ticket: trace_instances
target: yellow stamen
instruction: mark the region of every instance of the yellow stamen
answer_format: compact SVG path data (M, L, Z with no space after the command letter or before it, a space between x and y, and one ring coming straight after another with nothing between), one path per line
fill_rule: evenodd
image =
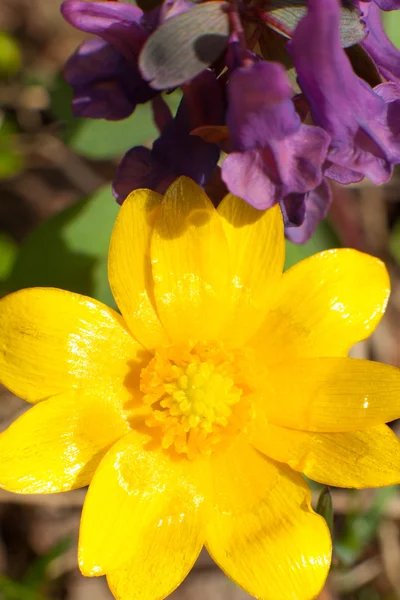
M179 347L165 347L157 350L153 358L141 373L141 389L144 403L151 408L151 415L145 420L146 425L160 435L160 442L164 449L172 448L180 454L185 454L191 459L200 454L211 454L214 449L242 431L251 415L249 398L251 390L243 375L245 362L247 368L251 358L248 350L228 350L219 342L201 343Z

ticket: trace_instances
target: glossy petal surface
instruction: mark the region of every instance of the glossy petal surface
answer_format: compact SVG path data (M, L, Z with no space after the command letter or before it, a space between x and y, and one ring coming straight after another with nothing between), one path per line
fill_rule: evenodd
M160 322L154 306L154 286L151 269L150 256L150 240L155 217L163 196L149 190L138 190L129 195L121 208L114 227L109 252L109 279L114 297L133 335L146 347L150 349L168 342L168 338Z
M383 263L377 258L349 249L341 249L322 252L302 261L287 271L282 278L280 287L263 324L251 343L259 352L260 360L271 364L303 356L346 356L353 344L369 336L378 324L385 310L390 290L389 276Z
M324 358L299 359L286 364L275 365L265 376L265 397L263 407L268 420L273 423L295 429L312 431L335 432L356 431L391 421L400 417L400 370L394 367L371 361L348 358Z
M204 541L204 532L201 524L200 507L203 501L203 494L195 479L196 465L188 461L173 461L160 450L151 449L152 441L137 432L132 432L113 447L102 462L91 483L84 507L80 535L79 564L84 575L110 574L111 587L115 589L117 598L124 597L147 598L164 597L182 581L194 562Z
M101 459L110 446L130 429L119 398L109 389L102 392L92 392L72 391L44 401L31 408L12 424L0 437L0 487L18 493L51 493L64 491L88 485Z
M213 557L226 574L253 596L267 600L308 600L318 594L323 585L329 569L331 549L331 542L328 529L323 519L314 513L310 507L310 492L302 477L288 468L264 457L248 445L237 444L226 453L212 458L214 498L207 529L207 547Z
M185 342L189 339L207 340L217 339L229 317L230 299L228 247L221 222L211 202L201 188L186 177L181 177L167 189L160 211L157 215L151 245L151 252L155 299L161 321L173 342Z
M276 206L266 211L258 211L242 200L232 195L227 195L218 208L229 247L231 276L230 289L231 300L234 305L234 312L232 322L228 324L224 338L231 338L239 345L256 331L265 316L268 305L282 276L285 248L283 233L283 223L280 208Z
M293 430L265 423L259 428L252 441L258 449L276 460L286 463L294 469L321 483L336 487L365 488L393 485L400 482L400 441L387 425L382 425L372 428L354 432L338 433L314 433Z
M126 329L122 319L115 311L96 301L78 294L50 288L35 288L23 290L7 296L0 300L0 382L21 398L33 403L80 386L103 389L115 382L120 382L121 386L138 359L141 349Z

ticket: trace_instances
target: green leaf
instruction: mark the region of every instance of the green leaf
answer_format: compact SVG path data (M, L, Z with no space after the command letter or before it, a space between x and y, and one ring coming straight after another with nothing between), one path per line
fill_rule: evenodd
M400 49L400 10L392 10L394 11L382 12L384 26L388 36L395 45Z
M308 242L302 245L296 245L286 240L286 254L285 269L289 268L300 261L314 254L331 248L335 248L340 246L339 240L331 227L327 221L322 221L317 228L312 237Z
M0 280L4 279L8 276L11 271L18 252L18 248L15 242L10 237L5 234L0 234Z
M400 219L395 224L391 233L389 243L391 252L395 258L397 263L400 264Z
M13 176L17 174L22 170L24 162L22 157L16 148L0 148L0 180L8 178Z
M154 89L165 89L178 86L194 77L204 70L218 58L227 46L229 33L229 21L224 2L211 1L201 4L194 5L191 9L170 18L149 37L142 50L139 57L139 66L144 76Z
M374 499L369 510L362 513L357 509L347 514L344 525L341 530L340 536L335 543L335 551L337 556L343 564L349 565L355 562L367 546L374 538L384 513L387 502L394 496L398 494L399 486L389 486L375 491Z
M12 176L18 173L23 168L23 158L17 144L18 127L15 121L9 117L5 117L2 121L0 118L0 179L4 179Z
M40 594L35 591L30 590L28 587L21 583L13 580L5 576L0 575L0 596L1 600L46 600L44 596Z
M118 211L118 206L112 196L111 190L109 186L101 189L92 196L79 202L41 225L30 235L21 249L9 278L4 284L8 292L27 287L35 286L56 287L91 296L108 304L113 304L107 278L107 258L110 236Z
M316 512L322 516L326 521L332 536L333 530L333 513L332 498L331 493L328 486L325 486L321 492L317 503Z
M18 43L16 39L8 33L0 30L0 78L7 78L15 76L21 68L22 62L22 54Z
M298 23L307 14L307 0L266 0L264 8L265 12L264 17L269 26L287 37L291 37ZM359 17L359 13L355 6L350 5L342 8L340 28L342 47L348 47L358 43L364 39L366 32L365 27Z
M72 545L72 537L65 537L51 547L48 552L38 557L30 566L24 576L22 582L27 588L39 591L42 586L47 582L47 574L48 568L53 561L64 554Z
M72 96L72 89L59 76L51 93L51 105L54 116L61 122L63 140L75 151L83 156L92 159L109 159L122 154L134 146L150 143L158 136L158 131L153 121L151 104L138 105L132 115L123 121L109 121L102 119L87 119L74 117L71 110ZM174 115L182 96L179 90L171 94L163 96Z

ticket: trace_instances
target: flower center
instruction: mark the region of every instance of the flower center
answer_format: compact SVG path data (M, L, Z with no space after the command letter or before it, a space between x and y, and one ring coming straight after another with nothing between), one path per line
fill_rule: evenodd
M145 422L148 427L154 428L154 432L160 435L161 444L164 449L172 448L180 454L186 454L189 459L194 458L200 454L211 454L216 447L241 432L251 415L250 397L251 391L245 376L246 367L250 362L249 350L227 350L220 342L206 343L201 342L190 346L178 347L171 346L158 349L150 362L141 372L141 390L144 394L143 402L152 409Z

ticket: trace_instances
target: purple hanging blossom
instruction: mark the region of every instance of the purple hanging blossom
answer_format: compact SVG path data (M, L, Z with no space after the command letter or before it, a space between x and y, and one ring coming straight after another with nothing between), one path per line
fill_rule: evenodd
M362 2L360 7L363 12L363 17L368 29L368 36L363 40L362 45L374 62L381 75L387 80L396 83L400 87L400 52L389 39L384 30L379 9L374 3L370 3Z
M64 18L79 30L96 35L99 39L85 41L70 58L66 65L64 75L66 80L74 89L73 110L75 115L94 118L105 118L111 120L124 119L133 112L137 104L144 103L156 96L157 92L151 89L141 76L137 63L139 53L149 34L145 26L146 22L143 13L138 7L121 2L96 2L90 3L78 0L68 0L60 6Z
M323 4L318 0L308 0L308 13L299 24L290 43L290 47L297 73L299 84L309 103L313 122L323 128L331 137L328 158L331 164L324 174L341 183L347 183L359 181L365 176L375 183L387 182L391 177L393 166L400 162L400 141L398 134L392 126L393 117L400 109L398 101L390 102L385 101L383 86L373 89L353 72L350 62L341 46L339 32L339 0L326 0Z
M318 187L303 196L292 194L286 197L281 205L285 226L285 233L287 238L291 241L297 244L303 244L312 236L317 226L327 215L332 199L332 192L328 182L325 178ZM298 216L297 221L291 220L293 214Z
M400 9L400 0L373 0L382 10L389 11L393 10Z
M228 106L227 121L231 136L232 151L222 165L222 178L231 192L241 197L254 207L265 210L277 203L282 203L287 196L296 195L297 201L288 207L289 221L301 223L304 219L304 202L306 194L318 187L323 179L323 166L327 153L330 138L323 130L317 127L302 124L292 101L293 92L284 69L280 64L263 61L238 69L232 74L228 89Z
M262 8L240 0L236 18L243 28L234 26L235 19L231 19L230 37L226 52L196 78L180 84L185 95L174 119L159 93L148 86L138 67L138 58L150 36L166 21L193 8L191 0L165 0L150 13L144 13L136 6L123 2L86 2L82 0L66 0L62 6L64 17L76 27L98 37L83 43L66 65L65 76L74 89L74 113L95 118L120 119L129 116L138 103L152 102L154 119L161 134L151 148L133 147L122 160L114 184L115 195L120 203L134 188L147 187L162 192L177 175L185 174L203 185L218 179L219 148L229 153L221 168L221 177L230 190L261 210L279 202L284 216L287 238L301 244L310 237L319 221L326 215L331 199L328 177L342 183L356 182L366 176L376 183L388 182L394 165L400 163L400 53L389 41L382 27L379 10L400 9L400 0L352 0L355 10L349 15L350 29L340 36L340 13L343 3L339 0L307 0L308 11L298 24L287 25L268 5ZM374 88L357 76L342 46L360 43L374 62L383 82ZM283 66L273 61L281 60L287 37L301 92L294 98L285 70L291 67L290 56ZM346 3L346 10L351 10L351 3Z
M168 112L165 103L160 102L156 105L155 120L160 127L161 135L154 143L151 150L142 146L132 148L124 157L119 167L113 186L115 196L120 204L133 189L144 187L163 193L173 180L181 175L186 175L201 185L205 185L217 164L219 156L219 148L214 144L209 143L189 132L205 124L219 125L223 121L224 109L221 87L214 74L209 71L205 71L184 88L184 95L174 119Z

